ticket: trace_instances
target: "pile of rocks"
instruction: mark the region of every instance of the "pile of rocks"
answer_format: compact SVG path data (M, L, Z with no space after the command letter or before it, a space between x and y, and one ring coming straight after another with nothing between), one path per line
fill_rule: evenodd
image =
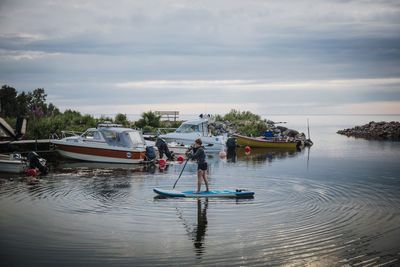
M387 140L396 141L400 141L400 122L394 122L396 121L388 122L376 122L372 121L362 126L357 126L353 128L343 129L345 130L340 130L336 133L348 136L359 137L368 139Z
M277 123L267 119L266 123L268 127L269 131L273 132L275 137L279 138L283 140L289 139L292 140L299 140L303 141L304 145L309 146L313 144L311 140L307 139L305 134L289 128L282 126L276 126ZM242 134L236 131L241 125L247 122L241 122L241 124L236 124L229 121L216 121L209 125L211 131L216 135L222 135L226 134L229 136L236 133L239 134ZM279 124L286 123L284 122L279 122Z

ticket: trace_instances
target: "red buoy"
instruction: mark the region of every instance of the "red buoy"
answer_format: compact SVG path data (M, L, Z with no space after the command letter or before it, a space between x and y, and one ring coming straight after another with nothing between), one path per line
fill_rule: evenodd
M250 152L250 150L251 150L249 146L247 146L243 149L245 149L245 152Z
M27 171L27 175L30 176L35 176L37 173L35 169L30 169Z
M180 164L184 161L184 158L181 156L180 155L177 159Z
M166 163L166 160L162 159L160 159L158 163L159 163L160 166L164 165L165 167Z

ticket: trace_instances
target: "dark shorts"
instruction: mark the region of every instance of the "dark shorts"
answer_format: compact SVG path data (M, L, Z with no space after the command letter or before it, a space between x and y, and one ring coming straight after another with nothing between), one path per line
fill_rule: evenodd
M202 164L198 164L198 168L196 169L201 170L205 170L203 171L207 170L207 163L206 162Z

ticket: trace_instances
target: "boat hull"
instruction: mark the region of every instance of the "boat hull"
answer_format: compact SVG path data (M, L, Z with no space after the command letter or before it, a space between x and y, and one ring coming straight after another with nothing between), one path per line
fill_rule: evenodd
M0 160L0 172L13 173L22 173L27 171L28 167L26 163L27 162L16 160Z
M202 135L196 133L190 134L182 134L171 133L167 134L158 136L168 143L174 143L181 144L187 146L192 146L197 138L201 138L202 140L203 145L206 151L220 151L224 150L225 146L224 143L225 139L221 136L210 137L206 136L200 136Z
M142 162L145 156L145 151L120 149L116 148L115 149L107 148L92 147L75 144L68 144L57 142L53 142L55 145L57 150L61 156L67 158L85 161L96 162L119 163L138 163Z
M255 147L264 148L283 148L294 149L296 148L298 144L297 142L277 141L259 138L256 138L238 135L231 135L236 138L238 146L243 146Z

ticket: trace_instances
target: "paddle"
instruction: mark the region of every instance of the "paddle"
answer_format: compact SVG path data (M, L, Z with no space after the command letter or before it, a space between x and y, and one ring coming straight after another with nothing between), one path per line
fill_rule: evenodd
M183 172L183 170L184 170L186 165L189 160L189 158L188 158L185 163L180 174L173 187L173 189L174 189Z

